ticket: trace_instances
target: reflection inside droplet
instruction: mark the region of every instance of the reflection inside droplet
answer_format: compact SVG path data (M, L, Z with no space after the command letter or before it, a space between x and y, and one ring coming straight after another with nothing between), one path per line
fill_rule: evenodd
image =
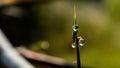
M86 43L82 42L82 39L80 43L79 41L79 45L81 46L85 46L83 45Z

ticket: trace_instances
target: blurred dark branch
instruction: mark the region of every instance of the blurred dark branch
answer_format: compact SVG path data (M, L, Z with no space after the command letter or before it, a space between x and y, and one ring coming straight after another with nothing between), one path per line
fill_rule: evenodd
M29 50L22 47L18 47L16 48L18 52L26 58L35 62L35 61L39 63L40 65L41 62L46 64L47 62L47 65L60 67L65 68L63 67L75 68L75 66L71 63L66 62L64 59L52 56L51 56L44 54L34 52Z

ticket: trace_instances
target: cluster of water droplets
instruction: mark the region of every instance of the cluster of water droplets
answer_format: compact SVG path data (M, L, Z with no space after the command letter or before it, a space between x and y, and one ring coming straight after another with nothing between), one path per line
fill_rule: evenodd
M85 45L85 41L82 37L78 37L78 43L80 46L84 46ZM76 46L75 42L73 43L72 44L72 48L76 48Z

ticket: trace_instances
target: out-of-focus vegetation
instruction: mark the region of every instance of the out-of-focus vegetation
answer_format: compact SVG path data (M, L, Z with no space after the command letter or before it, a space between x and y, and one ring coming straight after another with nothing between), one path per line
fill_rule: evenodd
M120 41L119 43L120 37L120 33L119 28L120 30L120 23L119 25L120 19L119 21L120 15L119 13L120 9L120 1L118 0L105 0L100 3L101 4L96 3L82 2L81 1L77 2L77 22L79 25L80 29L79 34L86 40L86 44L84 47L80 47L81 57L81 61L82 65L87 66L95 67L100 68L119 68L120 66L120 62L119 64L120 58L119 60L120 54ZM42 40L38 41L40 42L34 43L32 45L32 49L37 51L44 52L44 53L56 56L61 57L71 62L72 62L76 60L76 56L75 49L72 49L71 45L72 41L72 34L73 16L73 2L63 1L59 1L55 2L51 2L46 4L41 5L37 5L36 9L39 17L40 21L39 27L40 31L38 34L39 35L40 34ZM45 47L46 45L48 49L44 49L43 44L43 42Z
M79 35L80 35L84 38L86 43L85 46L81 47L80 48L81 63L83 66L87 66L99 68L120 68L120 24L120 1L118 0L103 0L96 2L88 0L80 0L76 2L77 10L77 23L78 23L80 28L79 31ZM72 62L76 60L76 55L75 48L74 50L71 46L72 42L72 35L73 17L73 13L74 1L62 1L58 0L60 1L50 1L46 3L39 4L34 6L33 9L35 12L37 14L39 23L37 29L36 39L38 39L40 40L31 44L30 45L30 49L37 52L41 52L51 55L63 58L70 62Z

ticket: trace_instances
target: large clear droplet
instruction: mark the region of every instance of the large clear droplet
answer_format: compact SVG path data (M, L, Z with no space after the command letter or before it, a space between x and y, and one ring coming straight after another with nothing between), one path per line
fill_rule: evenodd
M76 47L75 43L72 43L72 48L76 48Z
M85 40L83 38L79 38L79 44L80 46L84 46L85 44Z
M85 41L80 35L78 38L79 42L78 40L80 46L84 46L85 45Z

